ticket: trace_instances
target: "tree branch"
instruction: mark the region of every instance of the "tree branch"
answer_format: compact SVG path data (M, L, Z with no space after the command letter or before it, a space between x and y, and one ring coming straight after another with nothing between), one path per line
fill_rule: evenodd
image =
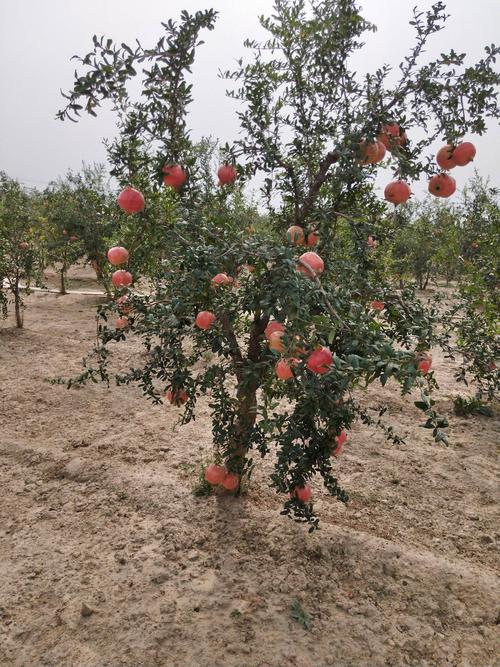
M302 222L307 216L314 205L323 184L327 179L330 166L338 161L339 155L336 150L329 152L321 162L317 173L304 200L303 204L299 211L297 222Z

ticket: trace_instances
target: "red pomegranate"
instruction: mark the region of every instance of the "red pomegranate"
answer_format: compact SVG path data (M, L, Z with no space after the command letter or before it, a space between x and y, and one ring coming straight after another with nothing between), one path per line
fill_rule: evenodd
M217 174L219 179L219 184L222 185L230 184L235 182L237 178L237 172L234 166L225 164L219 167Z
M310 486L307 484L302 487L295 487L293 494L298 500L304 503L309 502L312 496L312 491Z
M321 274L324 270L324 263L321 257L317 253L313 252L306 252L300 256L299 260L299 264L297 266L298 271L299 271L308 277L313 277L318 274Z
M347 432L343 429L338 436L335 436L335 446L332 450L331 455L336 457L340 455L343 449L343 447L347 439Z
M188 398L188 395L184 389L179 389L174 392L170 389L166 393L167 400L172 404L178 407L187 402Z
M269 323L265 329L264 333L268 341L272 333L278 332L282 332L286 331L284 325L277 321L273 320L269 322Z
M162 169L164 174L163 181L166 186L171 187L176 190L180 189L187 179L187 175L181 166L177 164L166 164Z
M377 139L384 145L387 150L391 151L405 145L408 140L406 134L397 123L390 123L382 126L382 129Z
M214 485L218 485L223 482L227 475L227 471L224 467L214 464L210 464L205 470L204 477L210 484Z
M227 285L232 284L234 279L226 275L228 274L222 273L217 273L211 280L211 281L214 286Z
M224 479L221 483L224 488L230 491L235 491L239 487L240 481L239 476L233 473L227 473Z
M118 288L127 287L131 285L133 281L132 275L127 271L122 269L115 271L112 275L112 282L114 286Z
M286 233L287 241L296 245L304 245L305 237L303 229L300 226L294 225L288 229Z
M456 189L456 183L455 179L447 174L443 173L444 174L438 174L432 177L429 182L428 187L429 192L435 196L443 198L446 198L452 195Z
M400 180L396 180L386 185L384 192L385 199L395 205L398 205L407 201L410 197L412 193L409 185L404 181Z
M122 295L116 301L118 309L120 313L127 314L131 312L132 311L132 307L129 303L129 299L128 295Z
M299 362L297 359L292 359L288 360L282 359L276 364L275 368L275 372L278 378L285 381L293 378L292 366Z
M123 329L128 327L129 323L129 321L127 317L120 317L115 320L115 328L118 329Z
M314 350L309 356L307 360L307 367L313 372L317 374L322 374L326 373L330 370L330 366L333 360L333 353L326 347L321 347L321 348Z
M197 316L195 322L196 326L204 330L208 330L212 326L216 319L216 316L212 312L208 311L201 311Z
M141 192L129 186L128 186L119 194L117 201L119 207L127 214L134 214L143 211L145 204L144 197Z
M452 156L455 163L459 166L464 166L473 160L476 154L476 149L474 145L470 142L464 142L456 146L453 152Z
M306 242L307 246L312 247L318 244L320 240L320 237L317 231L312 231L307 235L307 239Z
M438 152L436 156L436 162L442 169L446 170L450 170L458 166L453 157L453 153L454 149L452 145L448 144L441 148Z
M123 247L117 246L109 249L107 255L108 260L111 264L116 266L122 264L127 263L129 256L128 250Z

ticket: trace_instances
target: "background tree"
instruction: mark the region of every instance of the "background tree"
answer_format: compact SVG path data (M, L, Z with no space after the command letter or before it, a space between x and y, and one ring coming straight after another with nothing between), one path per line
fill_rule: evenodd
M95 271L98 280L109 294L109 278L106 278L105 269L107 268L106 253L113 231L117 224L114 200L103 165L84 166L81 172L76 173L69 170L65 177L51 184L45 192L46 210L46 220L47 262L57 266L60 276L60 290L62 294L66 293L66 278L69 267L79 260L89 263Z
M213 189L203 184L203 168L186 131L186 108L191 99L191 86L186 80L201 30L214 28L215 12L182 13L180 23L165 22L165 33L153 48L118 46L111 40L94 38L94 50L80 60L83 70L58 117L75 119L84 108L92 115L103 99L109 99L118 114L118 138L108 145L113 172L122 185L143 189L147 206L129 222L139 228L150 227L164 234L167 261L146 267L152 293L128 292L127 317L101 329L101 341L78 380L115 378L120 383L137 382L150 398L159 403L165 390L172 403L185 406L181 421L193 419L199 396L209 393L216 463L226 467L207 470L208 480L234 490L254 466L253 452L265 457L274 447L277 459L271 481L279 493L290 494L283 511L316 527L308 481L318 473L331 495L347 500L334 475L334 456L340 453L347 430L356 418L379 425L383 407L374 412L361 408L356 388L394 377L405 394L418 385L422 396L416 404L427 414L426 425L441 442L446 421L437 415L428 391L433 383L429 357L422 356L435 340L435 310L424 308L410 293L401 294L368 280L375 270L365 231L382 213L372 188L376 166L387 146L395 175L407 179L435 171L424 150L441 135L454 144L468 132L483 133L486 118L500 116L496 98L500 77L492 68L500 49L487 46L485 58L472 66L453 50L431 62L422 62L429 38L445 26L444 3L436 2L428 12L414 12L416 45L400 66L400 81L389 83L389 65L361 78L350 66L350 55L362 46L363 33L374 30L353 0L276 0L271 17L260 20L269 37L264 43L246 42L252 56L224 75L240 103L241 140L225 148L226 163L244 162L238 169L240 180L260 170L266 174L263 191L269 222L251 235L242 225L238 208L240 182ZM146 364L125 372L114 371L108 341L124 340L129 334L141 338L149 354ZM351 229L344 240L352 255L338 264L332 249L339 219ZM127 85L143 67L140 98L131 100ZM313 235L319 255L306 255L298 242ZM410 144L411 130L418 127L428 131L424 139ZM100 312L105 321L117 307L110 304ZM215 355L210 365L199 364L208 350ZM279 322L285 331L270 334L269 324ZM174 187L160 190L162 178L168 184L178 177ZM133 253L149 251L145 241ZM398 437L386 427L388 438Z
M8 304L11 299L13 303L17 328L22 328L24 320L24 303L22 291L25 287L28 293L31 281L41 282L43 267L39 233L37 224L40 214L40 202L36 194L25 189L16 181L8 177L4 172L0 172L0 305L3 316L7 316Z
M457 299L447 313L446 341L445 348L452 357L457 356L463 360L456 379L466 385L472 381L476 391L476 398L492 400L497 395L500 388L500 347L499 324L500 302L500 256L498 240L500 236L500 207L498 190L489 186L487 182L476 175L464 190L459 212L461 229L461 263Z

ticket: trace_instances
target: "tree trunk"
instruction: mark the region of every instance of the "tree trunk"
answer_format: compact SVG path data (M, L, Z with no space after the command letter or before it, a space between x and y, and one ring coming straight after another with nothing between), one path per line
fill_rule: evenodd
M430 279L431 271L429 270L426 274L423 287L424 290L427 289L428 284Z
M257 405L256 392L256 388L246 386L244 390L238 390L238 403L237 418L235 428L234 447L227 457L226 463L229 470L241 476L244 468L250 440L250 436L256 420L256 411Z
M15 310L16 324L17 328L23 328L23 321L22 302L21 298L18 284L16 284L14 290L14 300Z
M260 361L261 353L261 339L264 331L269 321L269 317L261 317L259 312L254 315L254 323L251 331L248 349L248 359L244 360L239 349L236 338L225 314L220 317L227 336L233 350L233 357L238 368L237 375L238 386L237 391L238 404L233 447L226 459L227 469L241 476L245 466L246 458L251 441L251 436L257 416L257 399L256 394L260 384L260 377L256 375L250 378L246 377L243 369L247 363L256 363Z
M101 263L98 259L94 259L90 261L91 265L96 274L97 282L103 286L106 292L106 295L110 298L111 294L108 281L105 280Z
M65 282L65 274L66 270L64 264L60 271L60 293L61 295L65 295L67 294Z

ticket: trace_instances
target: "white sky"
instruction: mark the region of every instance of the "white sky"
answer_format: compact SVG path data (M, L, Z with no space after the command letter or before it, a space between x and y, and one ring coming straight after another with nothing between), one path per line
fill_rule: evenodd
M54 115L64 102L58 91L71 89L75 64L69 57L90 52L92 34L103 35L132 44L137 36L144 45L154 44L162 32L161 21L177 17L182 9L190 11L212 7L220 12L215 31L203 35L206 42L199 50L194 73L194 98L190 119L194 138L210 135L230 142L236 138L238 130L234 101L225 97L226 84L217 77L218 69L231 69L235 59L245 54L242 43L246 37L260 37L257 14L271 12L273 1L266 0L134 0L0 0L0 89L2 96L0 107L0 169L28 185L41 187L70 168L78 170L83 162L105 162L106 158L101 139L114 136L114 119L111 113L104 113L96 119L85 116L78 124L56 121ZM357 62L359 69L374 69L385 62L397 65L413 43L411 29L408 25L414 4L426 9L433 3L429 0L361 0L364 16L378 26L378 32L367 37L368 41ZM471 63L483 56L482 46L500 41L500 0L448 0L448 28L433 37L429 55L434 56L451 48L468 53ZM472 138L479 151L474 164L481 174L490 176L494 185L500 186L498 151L500 147L500 126L492 124L487 136ZM459 188L473 174L473 167L454 169ZM425 180L412 186L418 196L424 192ZM390 178L390 174L381 174L379 181L383 184Z

